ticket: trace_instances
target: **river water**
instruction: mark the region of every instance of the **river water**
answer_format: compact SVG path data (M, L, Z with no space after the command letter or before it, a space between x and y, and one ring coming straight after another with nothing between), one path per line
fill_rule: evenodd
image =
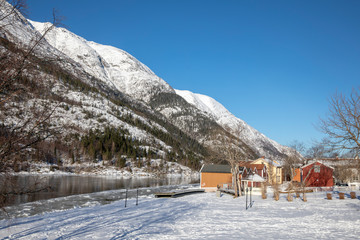
M181 178L150 178L146 177L136 178L117 178L109 177L87 176L57 175L51 176L24 175L19 176L14 176L14 180L18 186L24 186L37 184L37 187L48 186L52 187L50 191L32 193L13 197L9 199L5 208L5 212L0 212L0 219L29 216L41 213L67 209L79 207L83 207L109 203L127 198L131 198L148 196L158 192L164 192L173 190L190 188L199 186L199 179Z

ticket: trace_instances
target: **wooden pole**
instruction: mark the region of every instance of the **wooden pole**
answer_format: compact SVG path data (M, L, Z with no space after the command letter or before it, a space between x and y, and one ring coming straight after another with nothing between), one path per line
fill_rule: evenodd
M246 211L248 208L248 186L246 186Z
M128 189L126 189L125 200L125 209L127 206L127 197Z
M136 202L136 206L138 206L138 188L137 191Z

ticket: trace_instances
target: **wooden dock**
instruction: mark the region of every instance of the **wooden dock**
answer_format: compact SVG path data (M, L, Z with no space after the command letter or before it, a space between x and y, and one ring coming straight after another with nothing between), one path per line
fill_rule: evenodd
M235 196L235 191L231 189L224 189L220 188L219 191L223 193Z
M174 198L183 196L193 194L206 192L205 191L204 189L190 189L192 190L187 190L171 192L160 193L156 193L154 194L156 198Z

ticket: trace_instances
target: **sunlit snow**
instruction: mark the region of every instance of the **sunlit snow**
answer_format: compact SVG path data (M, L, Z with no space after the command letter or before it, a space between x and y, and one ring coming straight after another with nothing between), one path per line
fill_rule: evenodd
M0 237L6 239L137 239L358 239L360 232L360 219L359 214L360 210L359 199L352 199L338 200L335 191L333 200L326 200L326 192L307 193L307 202L294 198L294 202L288 202L285 195L281 195L280 201L274 201L269 194L269 198L264 200L259 196L253 196L253 207L247 210L245 209L246 197L234 198L226 194L219 198L213 193L194 194L179 198L157 199L150 196L140 197L138 207L134 198L128 201L125 209L123 200L117 201L107 205L86 207L22 218L0 221Z

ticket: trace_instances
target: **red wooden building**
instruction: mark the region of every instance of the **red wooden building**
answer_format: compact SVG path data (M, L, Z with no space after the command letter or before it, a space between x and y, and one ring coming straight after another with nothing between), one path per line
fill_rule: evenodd
M317 161L313 163L306 165L301 168L301 182L305 182L306 186L311 187L330 187L334 185L333 176L333 168L323 164Z

